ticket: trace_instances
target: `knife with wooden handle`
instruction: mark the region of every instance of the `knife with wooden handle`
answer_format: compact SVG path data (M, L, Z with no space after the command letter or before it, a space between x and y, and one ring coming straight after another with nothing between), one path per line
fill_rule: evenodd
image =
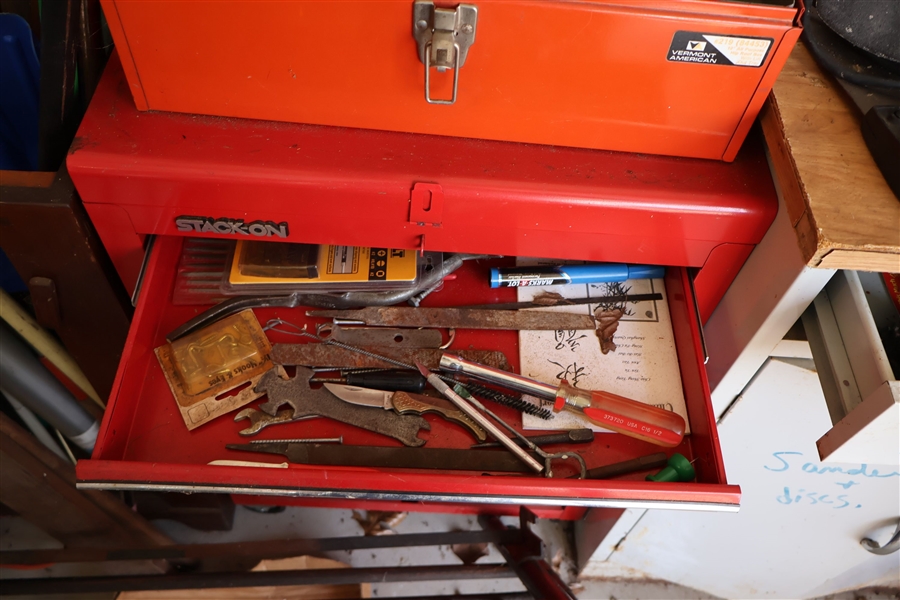
M342 400L349 403L364 406L378 407L388 410L393 410L400 414L415 414L434 413L449 421L454 422L467 428L477 440L482 441L486 440L486 431L464 413L443 400L417 394L376 390L347 385L327 383L323 387Z

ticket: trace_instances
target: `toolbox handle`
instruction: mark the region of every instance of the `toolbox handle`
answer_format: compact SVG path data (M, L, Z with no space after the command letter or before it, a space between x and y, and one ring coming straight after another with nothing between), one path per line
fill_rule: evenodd
M416 0L413 5L413 36L417 44L419 58L425 67L425 100L430 104L452 105L456 102L458 95L459 70L465 63L469 48L474 43L478 12L477 6L467 4L461 4L455 8L437 8L432 0ZM440 71L453 70L453 85L451 99L432 98L430 74L433 67ZM453 55L451 60L449 55L451 50Z
M452 94L450 99L436 99L431 97L430 92L430 80L431 64L430 57L432 43L426 44L425 59L425 96L426 102L432 104L451 105L456 103L458 92L458 86L460 63L460 49L458 44L454 44L454 57L453 77Z

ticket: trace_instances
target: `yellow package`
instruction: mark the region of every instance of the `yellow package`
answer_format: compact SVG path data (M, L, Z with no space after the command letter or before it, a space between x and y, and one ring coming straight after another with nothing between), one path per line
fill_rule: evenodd
M237 241L227 281L222 287L225 292L245 292L251 285L254 291L296 289L345 291L370 288L389 289L414 284L418 274L418 263L416 250L377 248L333 245L319 245L315 269L306 270L313 277L270 277L257 275L258 270L249 267L248 257L258 253L251 252L253 244L264 244L272 242L257 242Z

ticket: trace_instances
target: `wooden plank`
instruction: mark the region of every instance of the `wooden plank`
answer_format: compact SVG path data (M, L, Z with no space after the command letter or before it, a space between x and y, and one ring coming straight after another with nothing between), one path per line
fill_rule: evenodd
M835 269L842 269L896 273L900 272L900 255L887 254L867 251L836 249L823 256L818 266L822 268Z
M370 584L348 584L344 585L326 585L232 588L216 588L192 590L178 590L123 592L118 596L118 600L279 600L320 600L362 598L370 597ZM283 570L347 568L347 565L331 559L306 556L286 559L262 561L253 571L274 571Z
M43 313L38 310L38 321L44 327L53 329L101 398L105 399L109 396L130 325L132 310L130 301L100 240L90 221L64 167L59 173L38 173L29 178L23 174L7 180L8 176L18 172L0 171L0 237L4 250L20 276L27 282L37 277L49 279L55 288L58 311L58 322L42 320ZM48 181L52 183L46 188L29 185Z
M0 415L0 501L26 519L67 546L78 547L138 547L153 544L169 544L170 540L111 494L97 491L83 492L76 489L74 467L51 452L4 414Z
M761 118L773 168L804 257L810 267L887 271L900 271L900 202L890 189L874 162L861 135L857 110L830 77L821 71L802 42L796 46L774 87Z

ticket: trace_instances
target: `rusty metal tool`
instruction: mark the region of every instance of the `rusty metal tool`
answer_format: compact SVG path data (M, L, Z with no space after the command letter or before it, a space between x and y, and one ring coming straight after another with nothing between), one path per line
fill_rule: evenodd
M335 438L304 438L282 439L260 440L253 440L248 443L256 445L258 444L279 443L301 443L332 444L343 444L343 435Z
M323 343L318 345L312 345L313 348L334 346L355 356L371 360L378 364L385 364L405 369L412 369L411 361L419 366L423 362L414 357L407 363L387 355L383 352L379 354L367 349L353 346L329 339L324 339L317 335L306 331L306 326L301 327L281 319L270 319L263 330L273 330L284 334L313 339ZM545 409L539 408L521 398L515 398L479 385L467 384L467 389L482 396L531 414L547 419L551 418L551 413ZM282 352L280 345L276 345L273 350L274 361L284 364L296 364L292 362L285 362L297 357L290 355L305 353L304 347L309 348L310 344L303 345L291 345L291 352ZM485 351L469 351L463 350L458 353L463 356ZM442 375L438 376L457 385L458 380ZM495 354L505 362L505 356L501 353L486 353L491 355ZM508 363L503 369L509 370Z
M320 344L311 343L307 344L274 344L271 356L274 363L285 365L320 366L325 365L337 368L356 368L385 367L385 361L375 357L324 343ZM432 369L438 369L442 351L437 349L406 349L386 347L371 349L393 361L395 367L399 363L411 365L418 361ZM505 355L500 351L462 350L456 353L469 360L504 370L509 370L510 366Z
M326 383L324 387L340 399L353 404L380 407L386 410L393 410L400 414L416 414L435 413L449 421L458 423L468 429L478 441L486 440L486 431L462 412L455 409L453 405L444 400L417 394L411 394L401 391L394 392L377 390L354 386Z
M294 378L288 378L282 367L277 366L261 377L255 388L258 392L265 392L269 400L259 406L260 410L272 416L277 416L280 408L287 403L293 410L293 418L311 415L319 415L391 437L408 446L422 446L426 441L416 436L420 429L430 430L430 424L420 416L404 415L352 405L342 401L325 389L310 389L308 382L312 375L312 371L303 367L297 367Z
M456 308L388 307L369 307L356 310L317 310L307 311L307 316L339 319L343 322L357 322L368 325L399 327L427 327L467 329L514 330L593 330L596 326L593 316L557 312L516 311Z
M242 409L234 418L235 423L244 420L250 420L250 426L240 431L238 435L245 436L257 435L261 430L269 426L291 422L319 418L319 415L308 415L297 418L293 418L293 410L289 409L279 410L275 416L269 415L253 407Z
M443 343L442 332L437 329L407 329L376 327L347 327L331 324L321 324L317 329L316 333L321 337L351 345L368 347L421 348L439 349Z
M524 436L533 443L541 445L562 444L567 443L571 444L584 443L591 443L594 439L594 432L589 429L574 429L564 432L532 436ZM485 442L471 446L472 449L493 448L501 446L498 442ZM514 441L521 446L526 446L522 440L515 439Z
M665 467L667 464L668 458L664 452L660 452L591 469L587 471L587 479L607 479L635 472Z
M290 463L335 466L346 466L390 468L431 469L468 471L525 473L529 471L528 467L510 454L491 450L463 450L459 449L391 447L326 444L273 443L269 444L229 444L225 447L230 450L284 455Z
M572 299L563 297L554 298L542 301L538 299L530 301L474 305L468 305L462 308L473 309L512 310L534 308L543 308L565 306L587 305L600 303L623 302L635 303L645 301L655 301L664 299L661 293L651 293L647 294L616 295L588 298L576 298Z
M386 306L405 301L419 292L433 287L445 277L460 267L464 261L488 258L488 255L450 254L444 256L441 267L433 270L418 281L414 288L379 292L346 292L337 294L296 292L289 295L277 296L240 296L231 298L220 303L191 319L168 334L166 340L171 342L189 333L227 316L248 308L260 308L273 307L294 308L300 306L316 306L333 309L350 308L379 305Z

